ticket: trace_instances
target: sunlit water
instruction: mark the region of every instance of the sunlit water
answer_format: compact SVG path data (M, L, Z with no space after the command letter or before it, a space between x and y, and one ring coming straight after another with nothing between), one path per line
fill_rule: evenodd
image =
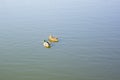
M1 0L0 3L0 80L120 80L120 0ZM52 48L48 49L44 48L42 44L43 40L48 38L51 33L59 38L59 43L52 43Z

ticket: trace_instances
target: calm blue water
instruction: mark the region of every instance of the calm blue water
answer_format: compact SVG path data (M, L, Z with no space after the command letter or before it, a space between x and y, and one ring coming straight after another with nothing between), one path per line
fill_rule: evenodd
M0 80L120 80L120 19L120 0L42 0L1 0L0 3ZM43 40L48 38L51 33L56 36L61 40L57 43L53 44L52 48L48 49L44 48L42 45Z

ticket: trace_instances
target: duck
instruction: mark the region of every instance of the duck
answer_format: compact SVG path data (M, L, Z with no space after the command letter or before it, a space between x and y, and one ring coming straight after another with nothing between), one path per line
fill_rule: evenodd
M50 42L58 42L58 38L51 35L50 35L48 39Z
M49 42L45 40L44 39L43 45L44 47L48 48L52 47L51 46L50 42Z

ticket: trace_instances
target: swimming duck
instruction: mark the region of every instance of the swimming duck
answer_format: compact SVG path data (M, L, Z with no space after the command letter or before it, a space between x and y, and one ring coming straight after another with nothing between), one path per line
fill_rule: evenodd
M49 48L51 47L51 45L48 41L44 40L43 45L44 47Z
M58 42L58 38L57 37L53 37L51 34L48 39L49 41L54 42Z

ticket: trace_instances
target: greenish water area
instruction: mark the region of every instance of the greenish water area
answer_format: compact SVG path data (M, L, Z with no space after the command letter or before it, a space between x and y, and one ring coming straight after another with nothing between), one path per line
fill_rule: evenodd
M120 80L120 0L0 0L0 80ZM43 40L47 40L50 33L59 38L59 42L53 43L51 48L45 48L43 45Z

